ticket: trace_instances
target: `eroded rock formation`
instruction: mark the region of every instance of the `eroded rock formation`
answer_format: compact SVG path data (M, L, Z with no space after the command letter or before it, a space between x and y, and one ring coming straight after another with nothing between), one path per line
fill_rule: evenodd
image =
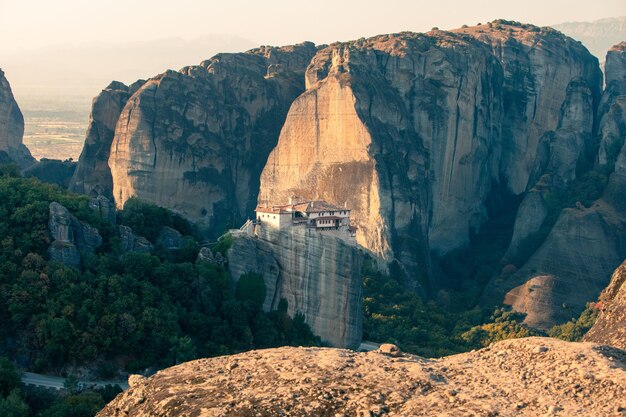
M599 298L597 305L601 312L595 324L583 338L587 341L606 344L626 350L626 260L621 266L616 269L607 288L602 293Z
M526 323L544 329L577 316L584 309L587 302L594 300L608 283L612 272L626 257L626 153L626 121L624 117L626 106L626 42L614 47L607 56L606 75L607 84L596 117L599 122L598 135L592 144L599 147L596 165L602 172L609 172L609 180L601 199L586 207L578 201L575 208L567 208L561 211L555 224L550 230L545 240L520 269L508 278L495 277L487 287L486 296L496 302L503 301L521 312L527 313ZM574 172L570 146L560 146L551 152L558 155L560 163L551 167L548 162L544 177L527 196L518 213L513 241L506 256L513 258L523 239L541 228L543 221L532 216L547 216L547 207L544 200L545 192L574 179L563 172ZM578 128L573 131L565 131L562 137L571 144L585 142ZM575 105L573 111L566 110L561 113L562 118L586 106L578 99L579 104ZM554 135L555 139L560 137L565 124L561 123ZM578 115L571 120L583 120ZM565 166L571 167L564 171L560 168ZM566 157L570 162L562 164Z
M22 142L24 130L24 119L20 109L14 98L11 88L8 81L5 77L4 72L0 69L0 153L4 153L11 160L18 164L21 168L25 168L35 162L28 149Z
M530 338L500 342L489 348L436 360L429 360L398 352L375 351L366 353L326 348L284 348L253 351L237 355L192 361L161 371L147 379L133 378L129 381L130 389L119 395L99 413L97 417L143 417L160 415L211 416L295 416L499 416L503 417L572 416L590 417L622 415L626 409L626 352L617 349L590 343L574 343L542 338Z
M526 191L533 174L549 167L559 174L555 181L570 181L577 162L592 146L593 113L601 92L601 77L597 60L578 43L553 30L530 25L490 24L450 32L436 31L425 34L402 33L331 45L317 53L307 71L307 91L296 99L289 112L277 146L269 158L261 179L260 201L285 201L292 195L308 199L323 199L352 206L358 228L358 242L387 260L398 259L412 283L430 275L428 268L430 250L442 253L467 244L472 230L477 230L487 217L485 201L494 183L517 195ZM547 142L546 162L535 168ZM555 137L541 141L551 131Z
M228 227L244 221L256 204L259 176L268 155L275 144L290 103L304 90L303 72L317 48L310 43L280 48L264 47L244 53L218 55L196 66L187 67L178 72L169 71L147 81L128 99L117 122L108 160L113 180L113 195L119 208L132 196L171 209L204 226L209 233L221 233ZM99 161L105 154L97 151Z
M293 228L279 231L265 227L257 227L258 237L241 234L235 235L232 246L228 252L229 269L235 283L243 273L256 272L263 276L266 287L266 296L263 308L267 311L276 310L281 299L288 301L288 314L293 317L297 313L302 313L314 333L333 346L355 348L361 343L362 329L362 290L361 273L364 254L354 245L338 237L302 227Z
M142 85L144 81L138 81L129 87L119 82L114 81L108 86L93 100L89 123L84 145L79 160L77 168L72 178L69 188L73 192L85 194L95 197L101 195L112 199L113 181L109 165L110 151L119 117L130 96Z
M50 247L48 252L52 261L59 262L65 265L75 267L79 267L81 263L81 252L94 252L102 243L102 238L96 228L86 223L80 221L67 210L68 209L56 202L51 202L49 208L49 221L48 225L52 240Z
M120 249L124 252L147 253L151 253L154 248L151 242L145 238L134 233L134 232L129 226L119 225L118 228L120 236Z

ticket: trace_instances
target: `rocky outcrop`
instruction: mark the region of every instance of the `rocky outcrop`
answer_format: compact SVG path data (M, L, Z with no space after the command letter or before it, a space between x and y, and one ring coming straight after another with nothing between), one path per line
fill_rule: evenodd
M597 119L599 123L597 143L600 147L597 164L599 169L610 172L609 181L600 200L587 207L577 202L576 207L564 209L543 243L524 265L515 273L508 277L497 277L488 285L485 298L497 303L503 301L519 311L527 314L526 323L544 329L578 316L588 302L597 298L609 281L610 275L626 256L626 155L624 140L626 136L626 120L623 113L626 96L626 44L619 44L607 54L606 77L606 89L600 103ZM525 207L523 202L518 213L513 241L507 255L511 257L521 241L515 237L519 229L534 232L541 226L538 220L531 218L537 213L541 214L546 207L542 197L532 196L537 203ZM533 191L541 193L567 182L562 170L550 169L548 164L547 173ZM568 148L561 147L556 151L561 161L568 153ZM564 181L545 181L546 176L550 178L560 178ZM568 132L569 139L577 137ZM571 162L559 166L573 166ZM532 198L530 192L525 199Z
M603 201L599 201L590 208L581 207L565 209L541 246L519 270L510 277L492 280L488 288L488 292L505 293L504 303L510 305L517 311L527 314L525 321L529 325L546 330L556 324L565 322L580 314L588 302L596 298L608 283L608 279L615 268L625 257L623 242L626 230L626 224L623 217L617 214L614 209Z
M289 106L295 97L304 90L303 73L316 49L311 42L299 45L279 48L265 47L239 54L220 54L196 66L187 67L178 72L170 71L148 80L129 98L118 119L108 160L113 180L113 194L118 207L122 207L126 200L133 196L170 209L204 226L209 233L217 234L234 224L238 224L251 214L256 204L259 176L269 153L274 146ZM99 160L105 157L104 152L97 152Z
M183 236L175 229L165 226L161 230L157 239L156 244L162 247L167 250L176 250L181 248L185 242Z
M234 235L233 243L227 254L230 272L235 283L243 273L256 272L263 276L266 288L266 296L263 308L267 311L276 310L282 298L288 302L288 314L292 316L301 312L313 332L323 340L337 347L356 347L361 343L362 329L361 268L364 255L355 245L339 237L302 227L296 227L279 231L264 227L257 226L257 237L241 233Z
M51 246L48 251L51 261L55 262L59 262L67 266L79 267L81 263L81 252L94 252L102 243L102 238L97 229L90 225L80 221L68 211L65 207L58 203L52 202L49 207L49 221L48 225L52 240Z
M526 191L543 144L541 139L549 132L562 131L550 144L546 165L557 171L567 180L573 176L571 168L588 147L593 122L592 115L600 94L601 74L596 60L578 43L552 30L526 25L497 23L450 32L436 31L425 34L402 33L331 45L317 53L307 71L307 90L292 105L276 148L271 154L261 179L260 201L284 202L292 195L308 199L322 199L341 204L345 202L353 209L359 243L389 261L398 259L412 284L430 275L428 264L431 250L441 253L466 245L470 236L487 218L485 202L495 182L516 195ZM567 155L560 155L560 148L568 149Z
M584 341L606 344L626 350L626 260L621 266L616 269L607 288L602 293L596 306L600 310L600 314L594 325L584 337Z
M114 224L116 223L116 209L114 203L110 200L102 195L98 195L100 196L90 198L88 203L89 207L93 212L97 214L99 218L109 223Z
M282 348L253 351L237 355L192 361L159 372L146 380L134 379L131 388L118 396L96 416L101 417L176 415L195 416L292 416L499 416L503 417L570 416L590 417L623 415L626 408L626 352L592 343L574 343L542 338L529 338L501 342L483 350L432 360L401 353L396 357L377 351L362 353L345 350L322 348Z
M112 199L113 181L108 161L116 127L121 113L130 96L142 85L144 81L138 81L129 87L119 82L114 81L107 87L93 100L89 123L85 140L77 168L72 178L69 189L74 192L94 196L102 195Z
M0 152L4 153L13 161L18 164L21 168L25 168L35 162L30 152L22 142L24 130L24 119L20 109L14 98L11 88L2 70L0 70Z
M152 243L145 238L141 236L136 235L130 227L122 225L119 225L118 227L120 238L120 249L124 252L146 253L150 253L154 250Z

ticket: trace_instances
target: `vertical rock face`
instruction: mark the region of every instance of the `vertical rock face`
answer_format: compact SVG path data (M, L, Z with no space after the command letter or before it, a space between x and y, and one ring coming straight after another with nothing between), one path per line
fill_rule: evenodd
M130 87L118 82L113 82L98 95L93 101L89 124L83 149L80 156L78 165L70 184L69 189L74 192L94 196L102 195L108 198L112 198L113 182L108 161L116 127L121 112L131 94L139 88L143 82L139 81Z
M265 47L245 53L218 55L198 66L184 68L179 72L169 71L149 80L131 96L122 111L116 126L109 159L113 183L113 195L119 208L131 195L168 208L204 225L211 232L221 232L225 227L242 222L255 206L259 176L269 153L276 143L279 131L291 101L304 90L303 72L316 49L311 42L299 45L280 48Z
M14 98L8 81L5 77L4 72L0 69L0 153L4 152L8 157L22 168L28 167L35 161L30 152L22 143L24 130L24 118Z
M626 350L626 260L614 272L608 287L602 293L599 298L599 302L597 306L601 311L599 316L594 325L584 337L584 341L606 344Z
M577 208L569 208L562 211L556 223L541 246L517 272L504 280L494 279L488 288L488 294L506 294L504 301L519 311L527 313L526 322L537 327L546 328L576 316L584 309L586 302L595 299L606 285L612 272L626 257L626 157L624 142L626 135L626 120L624 114L626 99L626 44L620 44L613 48L607 56L606 76L607 84L596 118L599 122L597 139L599 144L598 165L611 172L608 184L601 198L588 208L577 203ZM558 163L548 164L545 177L560 179L549 183L552 187L572 179L576 159L572 149L577 148L566 144L584 143L589 136L586 132L581 137L579 127L570 132L566 127L582 123L583 118L568 116L585 107L579 97L569 101L572 111L567 109L561 113L562 120L569 117L570 121L561 123L554 135L555 140L559 138L564 139L559 147L551 149ZM537 231L539 226L529 218L538 212L537 206L546 204L542 200L535 205L521 206L516 224L516 231L526 228L526 223L532 223ZM591 145L596 146L598 142L587 141L587 148ZM511 250L517 241L514 234ZM541 192L539 185L534 190ZM530 192L525 201L532 197ZM495 301L503 301L496 296Z
M603 198L613 206L621 215L626 216L626 41L615 46L608 52L606 62L606 71L607 87L602 102L600 117L600 130L601 136L599 160L601 164L605 164L609 167L613 166L613 171Z
M396 35L386 35L346 44L332 45L318 53L307 70L307 91L292 105L276 149L271 154L261 179L260 200L285 201L292 193L302 198L319 199L346 204L353 209L354 221L358 227L357 238L360 244L387 259L400 258L409 275L426 275L428 266L428 231L432 231L432 246L439 249L454 246L468 234L470 224L485 216L481 200L489 190L494 165L489 157L492 148L499 140L497 126L491 122L498 120L500 107L498 87L501 73L488 48L476 41L449 34L427 35L403 33Z
M511 192L519 194L534 186L529 181L541 139L544 134L560 127L571 130L578 129L582 125L585 132L591 132L593 111L586 113L587 102L591 99L591 108L594 109L601 94L602 77L597 60L582 45L552 29L501 21L496 21L489 24L454 31L472 36L491 46L494 56L498 58L504 71L502 137L502 155L499 162L499 170Z
M302 313L314 333L333 346L356 348L361 341L362 333L361 267L364 254L353 245L337 237L301 227L296 227L279 231L257 226L258 238L244 234L236 235L228 254L229 268L235 283L243 273L254 272L261 274L264 278L266 287L264 310L276 310L281 299L288 301L288 313L292 316L297 313Z
M307 70L307 90L292 105L276 148L270 156L262 175L259 201L286 201L290 195L349 204L355 215L359 243L387 259L397 258L411 279L427 275L430 250L442 253L467 244L471 231L477 229L486 219L485 200L495 182L516 195L526 191L536 165L536 172L550 168L569 180L577 161L589 146L593 112L600 94L601 76L597 60L576 42L554 31L527 25L480 25L452 32L433 31L427 35L404 33L332 45L318 52ZM542 137L552 131L555 139L542 143ZM547 148L544 164L538 162L542 148Z

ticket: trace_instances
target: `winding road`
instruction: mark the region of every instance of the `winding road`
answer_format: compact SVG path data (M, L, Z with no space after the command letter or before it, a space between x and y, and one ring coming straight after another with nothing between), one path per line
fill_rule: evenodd
M24 385L28 385L60 390L60 389L64 389L65 378L57 376L51 376L27 372L22 372L22 382ZM103 387L107 385L119 385L124 390L128 389L129 385L125 382L115 381L78 381L79 386L94 388L99 387Z

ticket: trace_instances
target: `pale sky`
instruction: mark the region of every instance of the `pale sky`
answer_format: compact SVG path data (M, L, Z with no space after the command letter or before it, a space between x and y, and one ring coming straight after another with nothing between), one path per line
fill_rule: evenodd
M589 21L601 18L626 15L626 0L480 0L468 1L432 0L223 0L0 0L0 50L19 50L61 43L118 42L149 40L172 37L193 38L209 34L232 34L251 40L259 44L279 45L311 40L319 44L405 30L426 31L435 26L446 29L502 18L544 25L573 21Z

